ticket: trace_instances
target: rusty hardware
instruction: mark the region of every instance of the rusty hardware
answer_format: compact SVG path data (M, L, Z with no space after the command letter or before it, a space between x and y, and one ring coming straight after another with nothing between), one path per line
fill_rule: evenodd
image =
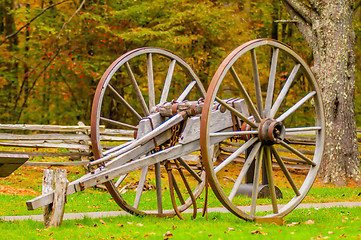
M157 109L163 117L171 117L177 114L177 113L184 112L186 113L188 117L195 116L201 114L204 103L202 98L197 101L186 101L178 103L177 101L167 102L162 105Z

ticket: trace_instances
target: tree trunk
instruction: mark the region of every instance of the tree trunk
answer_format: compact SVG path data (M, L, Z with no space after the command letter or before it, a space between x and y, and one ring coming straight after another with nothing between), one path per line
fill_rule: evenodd
M360 165L357 140L354 109L355 89L355 58L354 47L355 39L353 25L353 1L343 0L309 1L311 8L305 5L296 0L283 0L286 7L292 18L298 21L297 26L307 41L313 52L314 58L314 66L312 69L320 85L322 91L325 108L326 132L326 140L325 151L321 167L320 174L323 179L324 183L332 183L336 185L346 185L350 179L360 181Z

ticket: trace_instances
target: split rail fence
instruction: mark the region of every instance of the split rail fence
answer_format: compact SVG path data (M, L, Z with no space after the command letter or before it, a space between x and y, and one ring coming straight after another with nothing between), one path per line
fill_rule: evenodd
M86 126L80 121L77 126L43 125L11 124L0 124L0 153L7 154L27 154L31 160L26 162L23 166L39 166L43 167L58 166L76 166L87 165L92 158L90 134L90 126ZM105 129L105 127L100 127L101 131L101 141L118 142L133 140L133 130ZM311 146L310 149L299 149L303 154L312 156L314 153L312 149L315 144L315 136L289 135L286 139L291 143L301 146ZM286 157L288 149L277 149L281 152L284 152L286 156L282 157L289 169L305 169L309 167L301 161L291 157ZM236 142L225 142L220 143L219 147L218 156L221 157L233 153L240 144ZM71 161L58 162L46 161L34 161L34 157L48 157L52 158L61 157L68 157ZM244 163L244 157L240 157L235 160ZM57 151L51 150L43 151L38 149L57 149ZM192 158L188 160L196 161L200 159ZM358 138L359 145L361 142L361 138ZM361 129L358 129L358 133L361 133ZM274 167L278 167L278 164L274 164Z

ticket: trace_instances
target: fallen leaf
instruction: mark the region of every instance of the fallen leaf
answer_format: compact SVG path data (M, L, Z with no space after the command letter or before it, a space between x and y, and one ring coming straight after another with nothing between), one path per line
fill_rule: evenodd
M80 228L84 228L84 226L83 225L79 223L76 223L74 224Z
M102 219L98 220L104 225L106 225L106 224Z
M344 234L343 234L338 237L340 238L344 238L348 237Z
M293 222L289 224L286 224L287 228L288 227L294 226L300 224L300 222Z
M135 224L138 226L143 226L143 224L139 223Z
M42 230L37 228L36 231L41 232Z
M51 232L53 233L49 233L48 236L51 236L55 233Z
M269 233L265 232L264 232L257 230L253 231L252 230L251 234L259 235L259 234L263 235L267 235Z
M127 224L131 224L130 225L134 223L132 222L127 222Z
M208 237L213 237L213 235L208 235Z
M310 220L312 219L308 220L304 223L307 224L314 224L315 223L314 220Z
M334 234L334 232L333 231L329 231L328 234Z
M318 237L317 235L317 239L328 239L331 237L327 236L323 237L321 233Z
M344 219L340 220L343 222L346 222L346 220Z
M235 229L230 227L229 226L228 231L235 231Z
M98 227L97 223L96 225L95 223L93 227Z
M168 239L174 236L173 235L170 231L166 231L168 232L164 234L163 237L164 239Z
M345 229L345 227L336 227L336 229Z
M116 224L120 227L124 227L124 225L119 223Z

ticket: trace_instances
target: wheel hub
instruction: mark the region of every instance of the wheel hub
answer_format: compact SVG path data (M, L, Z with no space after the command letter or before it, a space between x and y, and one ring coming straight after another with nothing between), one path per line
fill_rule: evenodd
M263 143L268 144L272 144L279 143L284 140L285 134L285 129L284 124L273 119L267 118L261 122L261 123L259 127L259 138Z

